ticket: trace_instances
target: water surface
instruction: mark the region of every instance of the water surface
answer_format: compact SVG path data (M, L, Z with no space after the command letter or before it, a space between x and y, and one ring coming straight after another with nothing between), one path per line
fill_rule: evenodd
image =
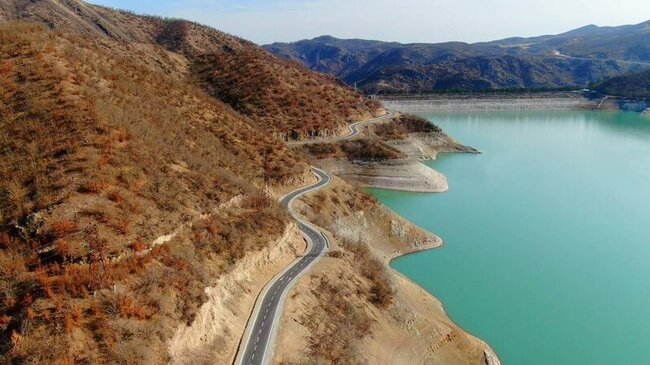
M409 220L441 236L447 245L441 248L399 258L391 265L443 301L451 318L471 333L487 341L495 350L505 365L650 364L650 242L650 119L633 114L577 111L573 112L549 112L446 114L425 115L459 140L483 151L483 155L443 155L429 165L447 175L451 191L441 194L423 194L370 190L384 203Z

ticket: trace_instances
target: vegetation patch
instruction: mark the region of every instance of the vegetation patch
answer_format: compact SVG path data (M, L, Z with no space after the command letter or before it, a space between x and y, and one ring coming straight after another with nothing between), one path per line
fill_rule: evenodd
M598 84L594 85L594 88L602 94L618 96L630 98L650 99L650 70L646 70L641 72L613 78L604 81Z
M340 142L307 144L302 147L304 152L316 159L341 158L345 158L353 161L357 160L368 161L381 161L402 158L403 156L401 153L392 147L385 144L380 141L369 139L354 140Z
M335 364L365 364L364 357L358 347L362 339L371 334L372 325L374 321L361 307L349 298L355 294L341 284L346 279L342 278L337 282L333 282L324 276L318 276L312 279L313 287L311 292L317 299L318 306L310 313L302 317L301 321L309 331L310 335L308 339L308 353L310 358L314 363Z
M407 138L410 133L442 133L442 129L436 125L425 119L418 116L410 115L400 115L398 118L388 123L381 124L375 127L375 134L386 140L403 140Z

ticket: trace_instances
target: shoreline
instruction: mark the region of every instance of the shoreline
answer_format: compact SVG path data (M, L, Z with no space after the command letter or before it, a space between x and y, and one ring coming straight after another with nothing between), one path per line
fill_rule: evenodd
M472 334L472 332L462 326L455 320L451 317L445 308L445 303L433 293L427 290L419 284L392 266L396 260L424 252L444 248L445 242L443 238L403 217L380 201L380 205L402 219L406 221L410 224L437 238L431 241L427 241L419 245L413 246L409 251L393 252L386 256L385 265L396 277L411 284L430 297L439 303L441 311L453 324L466 333L475 338L484 345L484 356L486 365L501 365L500 359L497 353L490 344L483 339ZM463 145L453 140L456 146L461 146L462 148L435 151L427 160L436 160L439 153L483 153L473 148ZM450 185L446 184L446 189L439 191L414 191L404 187L395 187L391 188L368 186L364 186L364 188L392 191L399 191L419 194L444 193L448 191ZM423 159L416 159L417 163L443 177L446 183L447 179L444 174L422 163ZM415 111L409 110L401 110L392 106L389 107L385 105L385 109L396 110L403 112L412 113Z
M355 346L371 364L395 363L440 363L454 365L499 365L493 350L488 344L464 330L449 318L441 303L435 296L391 267L390 262L403 254L419 252L442 246L442 240L434 234L410 222L379 202L371 200L359 193L359 189L335 176L332 183L320 193L305 197L296 207L298 211L325 231L330 239L331 251L311 273L309 277L298 283L284 311L274 359L275 363L298 361L309 344L309 336L332 335L320 327L311 328L306 318L317 318L316 323L338 313L326 310L320 303L319 291L314 291L314 286L324 282L337 287L337 292L348 293L343 300L354 307L358 316L372 318L373 336L356 338ZM367 245L369 256L377 258L377 273L385 272L387 282L393 288L391 306L384 308L368 300L366 296L372 285L359 269L364 261L355 249L356 245Z
M511 111L551 111L574 110L613 111L631 112L646 115L650 114L650 100L641 98L629 98L596 93L563 91L555 91L551 92L496 93L483 94L477 93L407 95L394 95L376 96L386 107L401 112L419 113L442 112L488 112Z
M466 333L475 338L484 344L485 348L490 350L484 350L484 353L486 361L486 365L501 365L500 359L496 350L485 340L472 334L472 332L457 322L445 309L447 305L442 299L427 290L419 284L392 266L393 261L401 258L431 250L442 249L445 245L443 240L440 245L421 249L398 255L390 259L387 264L392 273L401 279L410 283L426 293L440 303L441 310L452 323Z
M511 353L518 353L519 358L522 358L521 353L526 353L520 349L525 348L520 342L520 346L512 347L507 345L508 342L504 342L503 338L508 338L511 334L497 336L496 333L502 331L495 331L499 329L498 324L492 323L490 321L480 320L484 318L499 317L499 320L503 321L507 321L510 314L507 308L504 309L502 305L500 305L499 311L492 310L493 303L492 298L495 293L491 290L482 290L480 295L475 294L476 287L471 280L462 284L449 286L449 284L445 285L441 285L440 283L447 283L456 276L451 274L455 270L448 270L452 268L447 265L454 266L455 261L453 257L461 258L470 256L477 253L474 247L468 247L463 251L457 250L455 255L449 255L449 251L443 251L440 253L436 254L432 252L424 254L425 256L421 256L419 260L398 262L397 259L406 258L410 255L417 253L422 253L427 252L427 249L407 253L395 257L390 260L389 266L395 271L417 285L420 282L429 289L426 291L443 303L443 307L448 304L447 300L453 300L454 303L449 302L450 308L455 309L459 305L463 307L461 303L482 298L487 302L489 302L490 310L485 311L482 309L478 310L475 308L473 309L469 306L449 317L451 320L466 331L472 334L472 328L475 330L480 330L486 336L485 340L495 341L494 345L500 346L493 350L499 351L501 355L506 356L506 355L511 356ZM456 202L454 198L450 204L446 204L438 209L438 214L446 215L444 222L439 222L438 226L452 228L452 233L462 231L462 220L460 221L458 227L457 227L452 223L459 218L447 213L454 208L453 207L464 202L460 200ZM405 206L399 203L394 205L394 207L408 216L415 214L414 218L417 217L419 208L418 209L416 204L415 208L406 206L408 209L398 209ZM609 121L609 115L613 115L622 116L623 111L606 110L604 114L599 114L601 119ZM470 129L462 129L465 133L462 135L470 136L476 133L471 132L487 131L489 129L477 129L477 131L473 131L470 126ZM489 267L485 267L481 266L479 271L473 273L480 276L482 272L492 271ZM425 219L422 223L422 225L431 227L432 232L438 232L439 229L434 229L433 225L428 225ZM424 258L428 257L437 262L444 262L442 270L440 264L434 264L433 261L429 262ZM468 187L475 185L470 180L460 182ZM525 333L523 331L533 329L531 326L519 328L519 333ZM473 328L466 327L462 327L456 320L457 318ZM393 197L393 199L387 200L386 203L393 205L390 201L399 201L399 197ZM483 235L479 234L474 234L473 238L480 240ZM458 248L457 242L449 242L453 247ZM432 206L435 201L427 201L427 206ZM439 267L435 270L427 271L427 265L429 268L434 267ZM476 169L464 169L463 172L476 171ZM576 114L588 114L594 112L576 112ZM487 262L492 262L493 257L486 257ZM463 269L462 266L456 274L462 274ZM445 288L457 288L457 290L441 290ZM437 297L441 292L445 292L444 297ZM445 255L445 259L440 261L441 254ZM508 153L515 153L518 148L516 148ZM404 274L409 274L414 280L408 279L410 278ZM463 294L459 297L458 293L458 289ZM420 269L413 270L414 267L421 267ZM623 118L631 117L631 115L623 116ZM554 118L551 113L549 120ZM495 336L493 337L490 331L494 332ZM405 270L403 275L400 268ZM506 267L497 263L497 266ZM479 315L478 312L483 312L483 315ZM410 267L413 271L406 270ZM535 343L540 339L537 337ZM392 265L401 266L398 268ZM444 248L444 244L439 248ZM479 254L479 258L484 255ZM433 259L438 256L438 260ZM496 237L498 240L498 231ZM439 278L434 280L430 278ZM500 304L499 300L496 304ZM448 172L451 176L451 171ZM594 116L597 114L591 114ZM518 341L512 341L513 343ZM469 207L471 211L471 206ZM440 224L445 224L441 226Z
M399 363L419 362L434 359L439 362L453 364L500 365L498 357L489 344L465 330L450 318L442 303L437 297L392 267L391 262L400 257L442 247L442 239L435 234L405 219L380 202L373 203L378 207L367 211L359 211L360 196L354 199L354 204L341 206L338 202L341 196L355 197L353 185L396 191L419 193L448 191L446 176L421 162L436 159L438 152L481 153L475 149L463 145L441 132L429 133L411 133L406 139L386 140L382 141L404 154L403 158L390 161L355 161L344 157L318 159L314 164L347 181L336 181L319 195L308 197L301 203L306 215L316 217L313 221L333 235L332 246L337 255L327 258L313 271L312 276L329 277L337 272L347 272L349 276L357 278L359 274L351 263L338 259L351 255L345 240L365 240L394 284L396 306L389 312L378 312L374 306L367 307L361 311L376 317L378 325L376 338L359 344L379 363L391 359ZM292 298L303 298L290 300L283 316L277 349L282 349L274 355L276 361L290 361L299 348L306 346L303 339L294 334L305 330L302 319L308 312L310 317L325 313L309 311L318 304L306 305L311 295L312 286L302 281L295 290ZM343 288L355 281L334 280ZM368 137L373 138L374 132L369 125ZM358 302L360 308L367 306L367 302ZM333 211L324 216L322 209ZM453 347L446 347L446 343L454 343ZM339 218L328 220L327 216ZM351 303L359 299L350 298Z
M442 112L474 112L527 111L570 110L600 109L601 99L589 99L582 94L572 93L554 93L550 94L536 94L514 95L501 94L495 95L478 95L474 94L454 95L393 96L380 99L386 108L402 112L417 113ZM612 101L606 105L608 109L614 106Z
M356 183L366 188L373 188L400 191L422 193L435 193L447 191L449 187L445 176L437 171L427 166L420 161L411 159L403 159L391 161L363 163L356 163L343 160L322 160L318 162L320 166L345 180Z
M316 158L314 164L348 181L366 188L373 188L398 191L421 193L435 193L448 191L449 187L445 176L423 162L435 160L440 153L458 153L481 154L479 150L462 144L440 131L435 132L412 132L404 139L385 139L380 142L400 153L401 157L392 159L376 160L369 160L334 157ZM372 125L365 124L367 138L378 140ZM389 111L388 116L393 115Z
M446 317L456 326L466 333L483 343L485 348L484 353L486 365L501 365L500 359L497 353L489 343L483 339L472 334L472 332L458 323L455 319L451 317L445 308L445 302L433 293L429 291L419 284L392 266L394 261L413 255L435 250L442 249L445 247L445 241L438 235L410 221L380 202L381 206L410 223L412 225L438 238L429 244L425 244L424 247L415 247L411 250L407 252L403 252L388 256L385 263L392 273L404 281L408 282L440 303L440 308Z

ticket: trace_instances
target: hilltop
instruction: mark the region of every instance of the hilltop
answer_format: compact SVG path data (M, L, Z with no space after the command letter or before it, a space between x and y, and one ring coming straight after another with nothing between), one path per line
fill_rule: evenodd
M497 89L546 88L557 88L581 86L650 66L650 21L641 24L616 27L588 26L561 34L527 38L516 37L490 42L470 44L459 42L406 44L355 39L345 40L327 36L291 43L276 43L264 46L268 50L280 56L300 62L313 69L339 77L350 85L355 84L367 93L411 93L437 91L476 91Z

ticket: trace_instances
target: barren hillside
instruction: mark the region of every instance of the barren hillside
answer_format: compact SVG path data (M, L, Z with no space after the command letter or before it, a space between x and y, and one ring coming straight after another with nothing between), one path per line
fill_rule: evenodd
M140 16L126 12L88 4L77 0L0 0L0 19L30 21L35 21L64 32L109 39L133 45L149 44L162 47L185 60L185 78L200 83L214 96L247 115L260 125L275 133L291 139L307 138L314 135L337 133L350 121L359 120L381 112L379 105L364 98L331 76L310 72L300 64L277 57L250 42L198 24L182 20L170 20L147 16Z
M182 67L175 56L152 46L126 44L109 39L57 34L40 25L9 23L0 26L1 118L0 125L0 207L0 246L1 352L6 360L58 362L79 362L166 361L164 343L171 335L177 320L190 321L203 301L203 290L213 278L225 272L248 252L261 249L280 236L289 220L262 192L265 185L287 184L302 177L307 166L280 142L268 136L249 119L177 76Z
M332 79L275 57L248 42L194 23L139 16L74 1L4 1L0 1L0 113L0 228L0 355L3 361L67 363L157 363L169 361L167 343L181 323L190 323L205 299L204 289L233 269L243 259L275 243L286 231L290 220L264 193L265 189L300 183L307 174L307 165L272 134L298 138L329 131L334 133L352 119L372 115L378 108ZM236 341L239 336L224 331L215 341ZM225 359L235 346L234 342L223 348Z

